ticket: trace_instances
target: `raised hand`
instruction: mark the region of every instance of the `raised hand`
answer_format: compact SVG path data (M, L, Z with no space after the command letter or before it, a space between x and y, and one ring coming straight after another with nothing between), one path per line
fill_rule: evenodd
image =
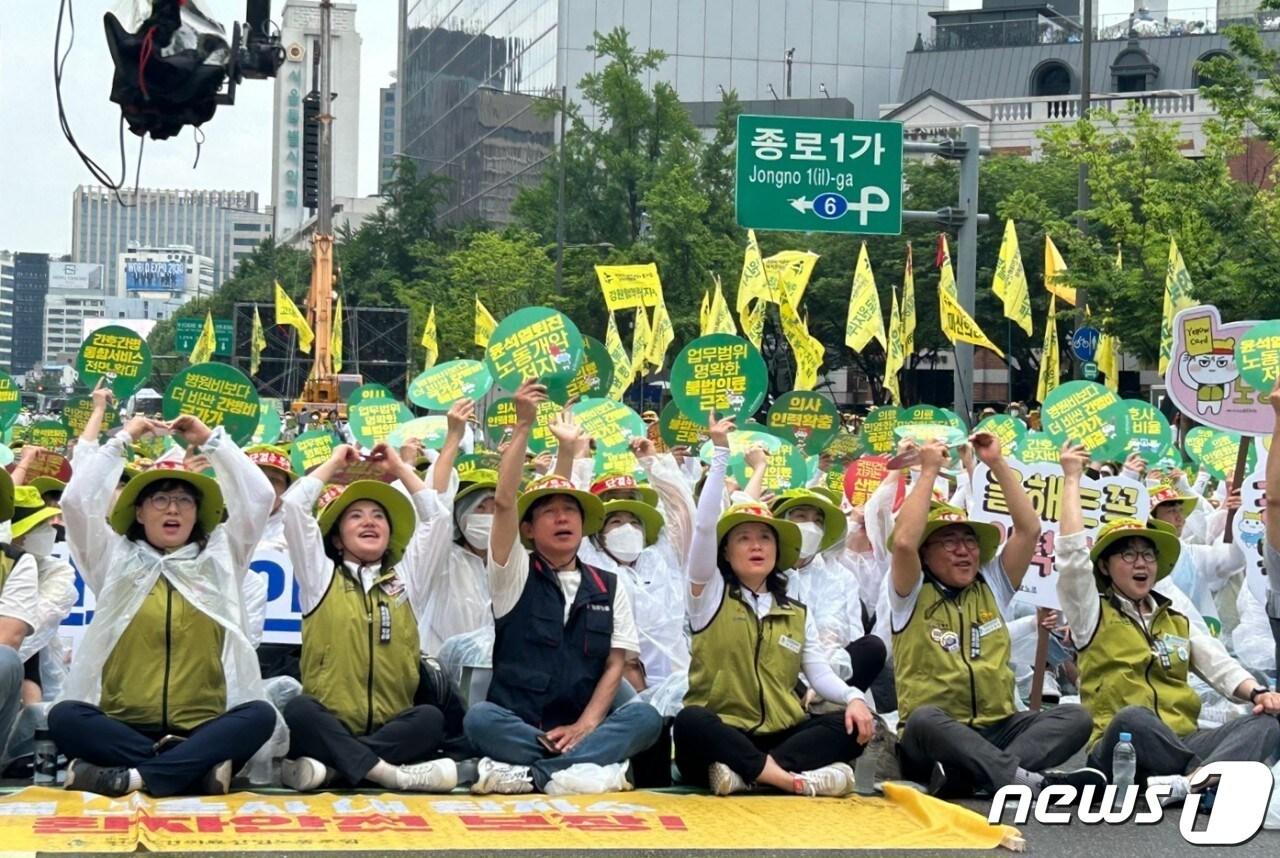
M1074 444L1068 441L1064 443L1061 449L1060 461L1065 476L1080 477L1090 462L1090 454L1088 449L1082 445Z
M980 432L970 436L969 442L975 454L982 463L990 467L1002 460L1003 454L1000 441L994 434L986 432Z
M512 396L518 425L528 428L532 427L536 421L537 413L540 403L547 400L547 388L536 379L526 379Z
M465 432L467 424L473 419L475 411L475 401L468 399L462 399L455 402L447 413L447 429L448 433L460 438Z
M728 417L718 420L713 410L709 415L709 427L708 434L715 447L729 447L728 437L736 428L734 417Z
M188 444L202 445L207 442L212 433L209 427L202 422L199 418L192 415L181 415L168 423L167 427L170 431Z

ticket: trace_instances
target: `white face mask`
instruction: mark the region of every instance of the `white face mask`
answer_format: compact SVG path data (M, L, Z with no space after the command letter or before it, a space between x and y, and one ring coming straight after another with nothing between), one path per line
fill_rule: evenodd
M56 535L54 528L47 522L42 522L22 537L20 546L23 551L39 557L49 556L53 552Z
M464 519L462 531L465 539L469 545L477 550L487 550L489 546L489 540L493 518L493 514L477 513L470 513Z
M819 524L812 522L801 522L797 524L801 537L800 555L803 560L811 558L818 552L824 533L824 528Z
M644 549L644 534L638 526L631 524L625 524L614 528L604 535L604 545L608 552L619 561L625 563L634 562Z

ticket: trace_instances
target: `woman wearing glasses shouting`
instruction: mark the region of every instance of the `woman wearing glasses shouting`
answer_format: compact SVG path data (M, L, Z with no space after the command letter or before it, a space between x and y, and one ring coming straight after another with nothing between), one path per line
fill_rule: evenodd
M61 502L68 541L76 567L96 596L96 613L75 656L62 698L48 713L49 731L60 750L71 760L65 787L117 797L140 789L157 796L227 793L231 778L272 736L278 716L264 700L256 655L247 635L242 578L275 501L271 483L220 427L211 430L195 416L181 416L168 423L137 417L99 447L96 437L86 438ZM187 445L198 445L213 467L214 478L185 469L179 457L162 456L151 469L130 479L113 504L112 496L125 465L125 448L150 434L172 434Z
M1092 714L1093 729L1089 742L1089 765L1110 773L1113 752L1122 732L1129 735L1137 757L1137 782L1168 785L1168 802L1187 797L1196 768L1218 760L1272 762L1280 737L1280 695L1255 681L1215 638L1192 622L1156 585L1173 571L1182 547L1176 533L1154 518L1145 524L1136 519L1116 519L1100 526L1091 550L1086 542L1080 497L1080 477L1090 458L1085 447L1066 445L1060 457L1064 473L1060 535L1057 544L1058 594L1077 647L1082 701ZM1201 698L1187 681L1192 672L1229 699L1252 704L1252 712L1216 728L1198 729Z

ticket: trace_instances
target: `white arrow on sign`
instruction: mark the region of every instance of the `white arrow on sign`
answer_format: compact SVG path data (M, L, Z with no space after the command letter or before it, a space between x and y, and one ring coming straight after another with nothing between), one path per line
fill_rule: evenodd
M804 212L813 210L813 202L802 196L801 198L795 199L790 201L790 205L799 212L804 213Z

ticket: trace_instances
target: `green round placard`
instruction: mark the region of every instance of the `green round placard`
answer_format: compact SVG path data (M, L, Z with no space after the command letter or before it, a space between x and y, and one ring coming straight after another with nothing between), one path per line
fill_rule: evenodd
M150 374L152 359L150 349L144 338L131 329L116 325L110 325L98 329L85 338L77 355L76 368L81 383L91 388L97 385L99 378L104 377L116 397L122 400L131 396L144 386Z
M718 418L734 417L740 425L760 407L767 390L767 369L759 351L747 340L728 334L716 333L697 338L685 346L671 364L670 374L671 396L682 413L709 426L709 415L713 410Z
M336 435L328 429L315 429L300 433L290 445L290 458L293 470L296 474L304 474L327 461L331 457L334 447L340 443Z
M1002 450L1009 456L1019 442L1028 433L1028 428L1022 420L1007 414L996 414L981 420L975 429L975 433L986 433L994 435L1001 443Z
M1163 413L1149 403L1141 400L1125 399L1111 405L1104 413L1104 420L1117 427L1119 449L1115 451L1116 460L1122 460L1135 453L1150 465L1154 465L1163 458L1166 450L1173 440L1173 432Z
M72 437L79 437L83 431L92 413L94 404L92 398L86 395L77 395L67 400L62 412L62 420ZM118 411L109 404L104 413L102 424L102 432L108 432L120 425Z
M814 391L791 391L780 396L770 408L766 420L766 427L775 430L780 430L787 436L785 440L789 440L807 453L821 451L841 428L840 415L834 403L828 398Z
M1014 451L1014 458L1026 465L1045 463L1050 464L1059 464L1061 459L1060 444L1046 433L1035 431L1028 431L1019 441Z
M671 401L662 410L659 420L659 429L662 440L669 447L685 446L692 447L700 446L706 439L707 427L685 416L679 409L675 402Z
M548 387L549 396L554 388L563 395L582 363L584 346L582 336L575 324L564 314L546 307L527 307L513 313L501 320L490 339L485 355L485 362L492 376L504 390L513 393L525 379L535 378Z
M378 383L366 383L353 390L346 400L349 407L363 401L378 399L396 399L394 393L385 385Z
M415 405L433 411L447 412L457 401L465 399L476 400L484 396L493 385L493 378L485 364L474 360L454 360L432 367L419 374L410 384L407 399Z
M413 419L413 414L405 404L396 399L366 399L348 407L348 424L352 434L362 448L370 448L386 440L392 431L399 425Z
M1270 320L1259 323L1248 330L1235 345L1235 355L1237 367L1244 382L1263 395L1269 395L1280 377L1280 320Z
M28 443L32 445L54 451L63 449L71 436L68 427L60 420L45 420L33 423L29 428Z
M866 451L875 454L894 453L897 448L897 437L894 432L897 425L902 422L903 409L893 406L882 406L872 410L864 420L860 432Z
M7 430L13 423L21 411L22 406L21 399L21 390L13 381L12 377L7 373L0 371L0 428Z
M516 415L513 398L505 397L493 402L485 412L485 430L491 444L495 449L508 440L512 430L516 423ZM535 455L557 449L558 443L549 428L551 422L561 412L562 406L550 400L545 400L539 404L534 425L530 433L527 450Z
M387 435L387 443L399 450L410 438L416 438L426 448L439 450L443 444L448 432L448 416L441 414L437 414L416 418L400 424Z
M1059 386L1047 395L1041 409L1041 420L1043 431L1052 438L1059 447L1068 441L1086 446L1095 460L1113 460L1124 449L1121 428L1107 421L1105 414L1107 409L1119 401L1118 396L1102 385L1088 381L1073 381Z
M259 423L254 432L253 443L258 444L274 444L280 437L283 427L281 414L277 408L276 400L268 401L262 400L260 404L260 410Z
M606 398L589 398L576 403L570 410L577 423L587 435L594 439L598 453L602 449L611 452L625 451L630 453L631 440L646 437L646 426L638 414L626 405Z
M574 397L584 398L593 397L605 397L610 389L614 374L614 363L603 343L592 337L583 335L584 347L583 360L576 374L567 386L566 399Z
M236 368L223 363L209 362L190 366L176 374L166 389L163 399L162 412L165 419L170 420L185 414L196 416L211 428L221 425L237 444L244 445L249 443L260 421L260 399L252 381Z

